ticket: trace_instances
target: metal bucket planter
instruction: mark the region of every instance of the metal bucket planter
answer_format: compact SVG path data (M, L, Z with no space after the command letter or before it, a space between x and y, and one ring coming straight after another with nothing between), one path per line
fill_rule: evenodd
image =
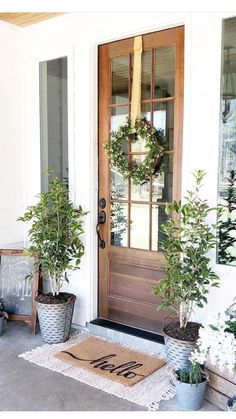
M165 333L165 326L163 330L164 336L165 344L168 363L172 365L175 369L180 369L182 368L188 370L190 366L190 363L189 358L191 353L196 347L196 342L186 341L179 340L172 337L171 337Z
M0 316L0 337L2 334L3 330L4 320L5 320L3 316Z
M202 383L194 384L184 383L178 380L175 382L176 394L177 400L180 407L184 410L191 410L189 411L197 410L201 408L203 403L205 390L206 390L207 380L203 381Z
M37 307L40 329L43 342L51 344L63 342L69 339L71 325L75 300L77 296L73 295L74 298L71 298L68 302L57 304L44 304L37 301Z

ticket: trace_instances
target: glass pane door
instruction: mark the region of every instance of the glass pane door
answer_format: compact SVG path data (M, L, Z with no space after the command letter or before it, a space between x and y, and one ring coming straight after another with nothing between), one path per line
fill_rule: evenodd
M144 181L135 186L131 180L124 180L122 176L114 167L110 167L110 203L111 207L110 234L110 245L153 251L160 250L162 234L160 225L166 220L164 209L165 204L172 201L173 179L173 163L175 88L175 44L165 47L148 49L142 53L142 94L141 98L142 116L158 129L163 129L166 137L166 147L162 163L164 173L151 176L149 180ZM126 117L130 115L133 54L129 53L118 57L110 58L111 80L111 91L109 107L110 111L110 129L115 130L124 122ZM144 142L140 141L132 144L130 140L128 148L123 150L125 158L129 161L143 161L147 153Z

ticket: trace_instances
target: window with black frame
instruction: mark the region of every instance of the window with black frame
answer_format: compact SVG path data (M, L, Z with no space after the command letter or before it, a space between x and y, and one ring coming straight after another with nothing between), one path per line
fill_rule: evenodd
M222 45L221 92L220 107L220 137L219 160L218 197L218 203L224 210L219 220L219 228L218 233L219 241L217 251L217 261L219 264L236 265L236 17L223 20Z

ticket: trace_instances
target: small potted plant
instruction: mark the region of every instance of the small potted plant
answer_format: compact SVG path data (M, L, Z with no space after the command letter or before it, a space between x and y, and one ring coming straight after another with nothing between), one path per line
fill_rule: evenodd
M8 316L9 317L7 312L6 312L4 308L4 305L1 301L0 303L0 336L2 335L3 329L3 325L5 320L8 320Z
M199 363L192 361L189 369L181 369L176 371L176 378L175 383L176 395L179 406L184 410L188 410L192 411L200 409L202 406L207 383L208 377L207 375L201 367Z
M198 307L203 307L204 303L207 303L207 295L211 286L217 287L219 278L213 271L210 266L210 260L207 254L216 245L216 240L215 231L217 224L209 225L207 222L207 218L210 212L215 211L218 213L223 210L219 208L210 208L206 200L200 198L199 193L205 173L202 169L194 172L195 184L192 191L188 191L183 203L174 201L173 203L166 206L165 211L169 218L166 223L161 226L165 236L161 246L167 263L166 273L166 277L161 280L157 286L152 287L152 292L161 297L161 302L157 308L166 309L170 310L179 317L179 321L172 322L166 325L163 330L165 341L168 361L177 368L188 368L190 355L196 345L200 324L194 322L190 322L190 318L193 312L194 304Z
M25 253L29 256L37 256L34 268L36 269L40 268L41 275L49 277L51 292L45 294L41 293L36 297L39 322L43 341L49 343L57 343L65 341L69 338L70 329L76 296L70 293L60 291L64 281L69 282L68 276L68 272L78 269L84 252L84 246L80 237L83 233L83 218L85 214L81 207L75 209L68 197L68 191L65 184L56 177L54 177L50 180L48 191L40 194L36 205L28 207L24 215L17 220L27 222L32 222L28 234L30 246L26 249Z

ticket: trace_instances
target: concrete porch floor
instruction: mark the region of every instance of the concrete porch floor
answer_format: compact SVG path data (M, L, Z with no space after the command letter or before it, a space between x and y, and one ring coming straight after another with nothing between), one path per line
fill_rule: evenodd
M40 334L33 336L26 324L19 322L8 322L0 339L1 366L0 381L0 411L111 411L148 411L145 408L88 386L70 378L28 362L23 359L18 357L19 354L37 347L43 345ZM180 410L175 398L168 401L162 401L160 404L160 411L176 411ZM219 410L218 408L206 401L205 400L201 411L215 411Z

